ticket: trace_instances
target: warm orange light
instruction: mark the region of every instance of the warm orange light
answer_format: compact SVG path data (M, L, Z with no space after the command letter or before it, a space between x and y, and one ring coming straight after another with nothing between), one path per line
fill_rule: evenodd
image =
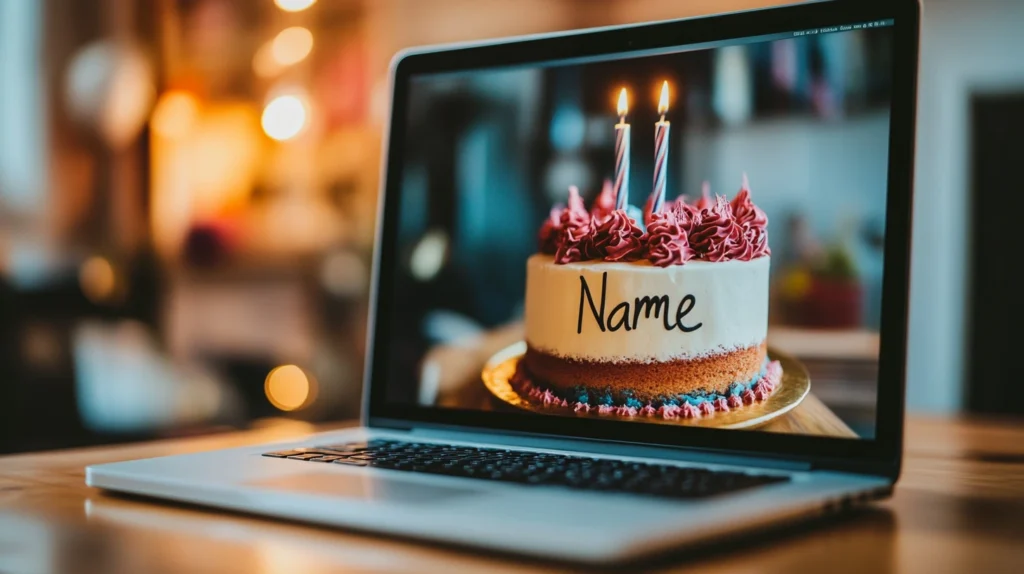
M265 133L274 140L283 141L294 138L302 132L308 121L308 106L304 99L298 95L283 95L272 100L264 109L261 120L261 124Z
M277 34L272 43L271 52L276 63L282 66L288 66L296 64L306 58L311 51L314 43L312 33L306 28L299 26L295 26L283 30Z
M277 367L270 371L265 380L265 393L269 401L277 408L283 411L293 411L305 406L311 402L315 391L312 379L298 366L289 364Z
M258 77L265 78L269 78L278 74L284 69L277 61L274 54L274 41L270 40L261 46L254 55L252 63L253 70Z
M628 106L627 93L625 88L622 88L618 99L617 110L620 117L626 116L628 112Z
M172 90L161 95L153 111L151 118L151 125L154 132L164 137L173 138L183 137L189 133L198 117L199 103L191 93L178 90Z
M79 271L79 281L81 289L88 299L97 303L110 299L113 295L117 286L117 279L115 269L108 259L98 256L92 256L84 262Z
M315 4L316 0L275 0L275 4L282 10L288 12L296 12L304 10Z
M662 115L666 114L668 110L669 100L669 92L668 83L669 82L665 81L662 86L661 93L658 106L658 113Z

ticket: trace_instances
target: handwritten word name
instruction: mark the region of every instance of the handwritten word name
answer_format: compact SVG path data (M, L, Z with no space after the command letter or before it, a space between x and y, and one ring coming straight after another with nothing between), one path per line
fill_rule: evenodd
M624 301L615 305L606 316L607 272L603 273L599 301L599 306L595 301L585 277L580 275L581 286L577 333L582 333L585 314L587 307L601 332L610 331L614 332L624 328L629 331L637 328L642 312L645 319L650 319L652 315L656 319L661 318L665 330L670 331L676 329L688 333L699 329L703 324L685 325L683 321L687 314L691 312L697 302L693 294L683 296L676 307L674 318L670 317L670 300L668 295L636 297L631 307L630 301Z

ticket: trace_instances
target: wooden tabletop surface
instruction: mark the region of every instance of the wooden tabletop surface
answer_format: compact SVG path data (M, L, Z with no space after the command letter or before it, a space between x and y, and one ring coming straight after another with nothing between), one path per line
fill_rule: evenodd
M88 464L244 445L292 437L311 430L306 426L282 425L252 431L141 444L0 457L0 572L101 572L105 573L178 572L461 572L564 571L566 566L485 554L187 507L113 497L85 487L83 467ZM907 426L908 436L903 474L893 499L849 518L817 523L771 535L741 549L721 548L696 554L670 556L629 571L794 572L1024 572L1024 425L1016 425L912 417Z

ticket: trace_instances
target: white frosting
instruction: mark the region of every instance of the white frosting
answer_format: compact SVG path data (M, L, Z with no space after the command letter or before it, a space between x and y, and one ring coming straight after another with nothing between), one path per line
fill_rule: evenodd
M761 344L767 335L770 257L763 257L748 261L705 262L692 260L681 266L657 267L645 261L630 263L597 262L593 261L556 265L552 256L539 254L528 259L525 313L526 340L533 347L560 357L604 361L631 361L652 362L703 356ZM668 295L668 320L673 329L666 330L664 305L658 305L658 317L640 312L634 328L636 299L643 297L657 298ZM585 279L595 307L600 315L603 273L607 273L603 332L582 289L581 277ZM697 329L685 333L676 326L680 304L688 294L693 296L692 308L680 319L684 327ZM623 301L629 304L628 322L630 331L622 323L622 309L613 315L612 310ZM583 302L582 321L580 326L581 298ZM681 310L685 312L689 305L684 301Z

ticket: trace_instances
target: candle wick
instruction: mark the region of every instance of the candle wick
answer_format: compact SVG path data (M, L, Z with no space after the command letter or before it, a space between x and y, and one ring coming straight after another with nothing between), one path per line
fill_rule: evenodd
M665 114L662 114L661 116L661 120L659 121L664 122L665 122Z

